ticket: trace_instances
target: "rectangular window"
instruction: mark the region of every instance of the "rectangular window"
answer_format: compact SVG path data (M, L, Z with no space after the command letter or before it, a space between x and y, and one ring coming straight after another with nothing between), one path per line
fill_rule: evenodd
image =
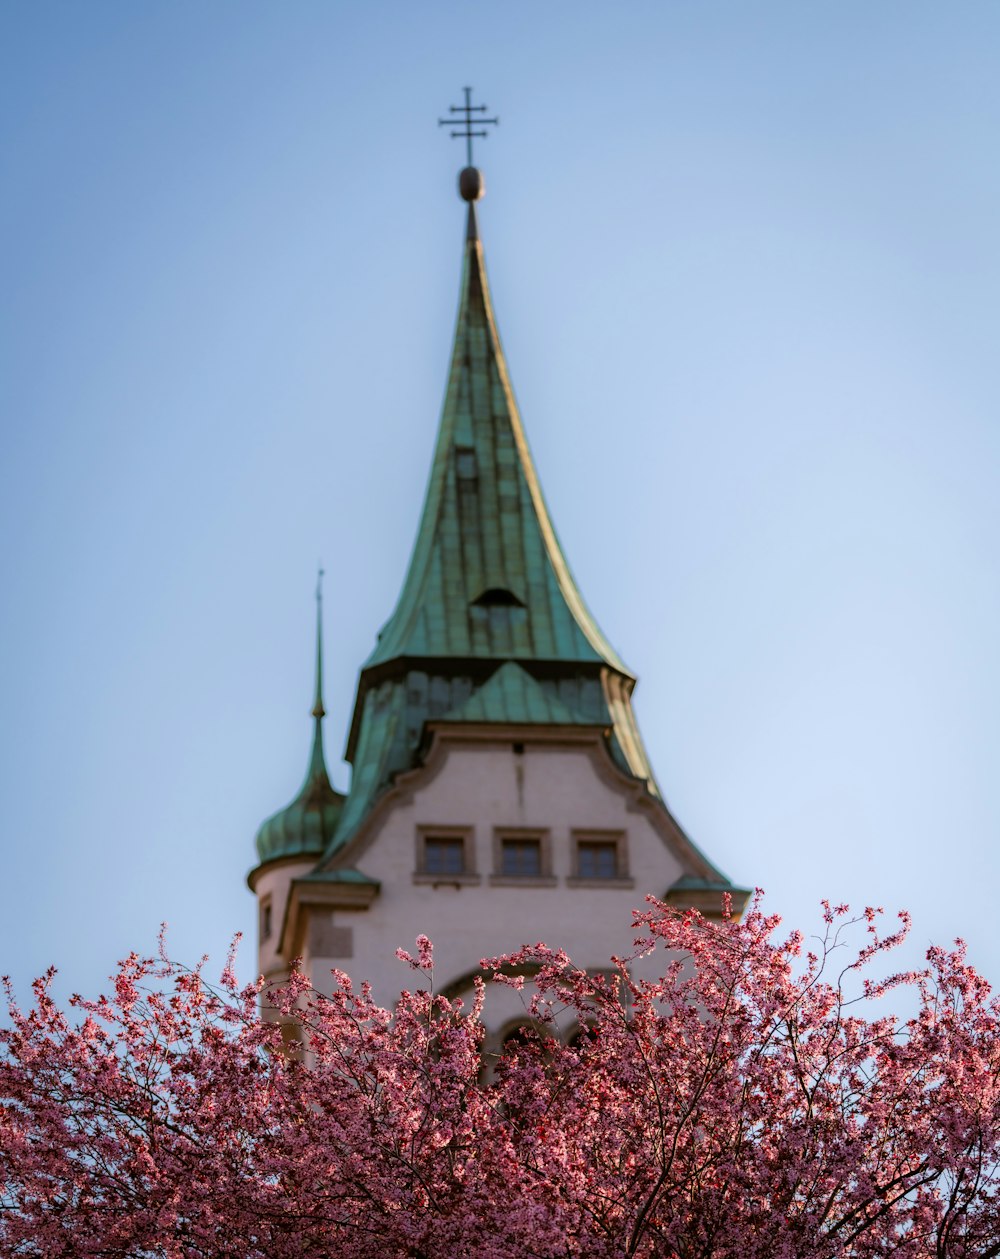
M501 842L501 858L500 873L506 877L540 877L542 873L542 862L541 843L540 839L522 838L503 838Z
M473 828L429 825L416 827L416 841L414 882L435 885L457 885L477 883L474 832Z
M580 840L577 846L577 874L580 879L614 879L619 877L618 860L618 844L612 840Z
M571 833L572 839L572 873L567 881L570 886L597 884L631 887L635 882L629 875L629 868L626 833L617 831L575 831Z
M424 872L428 874L447 875L465 874L465 846L463 838L453 838L426 836L424 843Z
M269 939L272 933L272 907L271 896L266 896L260 903L260 913L259 932L261 941Z
M493 872L490 877L490 882L495 885L516 885L542 887L557 886L557 880L552 872L551 835L547 829L509 828L496 828L493 833Z

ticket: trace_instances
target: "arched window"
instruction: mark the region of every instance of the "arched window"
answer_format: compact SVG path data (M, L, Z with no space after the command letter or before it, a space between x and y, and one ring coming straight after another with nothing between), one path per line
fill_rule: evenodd
M579 1051L584 1051L589 1047L596 1045L598 1038L598 1034L596 1028L586 1025L578 1025L569 1035L566 1042L569 1048Z
M537 1032L530 1024L520 1024L509 1031L503 1038L503 1046L505 1051L515 1052L528 1045L537 1044L539 1039Z
M500 1040L501 1047L497 1065L500 1070L506 1064L510 1065L522 1054L532 1057L549 1058L555 1042L550 1030L530 1019L523 1019L501 1031Z

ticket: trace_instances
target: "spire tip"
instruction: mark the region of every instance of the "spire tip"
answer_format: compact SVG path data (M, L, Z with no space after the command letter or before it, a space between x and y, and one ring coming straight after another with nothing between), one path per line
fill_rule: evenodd
M322 695L322 594L322 582L324 575L324 570L320 564L318 568L316 591L315 595L317 606L316 641L316 688L314 705L311 714L318 722L326 715Z

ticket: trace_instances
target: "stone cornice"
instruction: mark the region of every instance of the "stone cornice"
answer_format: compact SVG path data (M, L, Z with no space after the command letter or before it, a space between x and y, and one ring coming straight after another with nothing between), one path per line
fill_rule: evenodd
M381 889L377 882L343 882L333 879L324 879L307 876L292 881L282 924L277 952L288 963L301 954L306 919L311 908L359 910L367 909Z

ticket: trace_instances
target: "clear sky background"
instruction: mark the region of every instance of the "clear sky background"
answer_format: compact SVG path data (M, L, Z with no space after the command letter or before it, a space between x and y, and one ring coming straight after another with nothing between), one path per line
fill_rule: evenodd
M96 990L121 954L150 948L164 918L178 956L222 955L233 931L247 932L241 973L253 973L254 903L244 883L258 823L298 791L308 753L315 566L327 567L328 749L336 784L358 669L396 600L419 516L453 332L464 221L454 182L463 153L434 123L467 82L502 120L479 154L489 189L480 217L500 327L543 486L576 578L604 630L639 677L636 710L667 801L698 844L737 882L761 885L791 925L812 926L820 897L912 909L915 951L963 934L986 975L1000 981L995 907L1000 806L1000 428L997 356L1000 282L1000 5L990 2L665 0L595 3L97 2L6 2L0 11L0 407L2 831L4 885L0 962L21 984L54 961L64 989Z

